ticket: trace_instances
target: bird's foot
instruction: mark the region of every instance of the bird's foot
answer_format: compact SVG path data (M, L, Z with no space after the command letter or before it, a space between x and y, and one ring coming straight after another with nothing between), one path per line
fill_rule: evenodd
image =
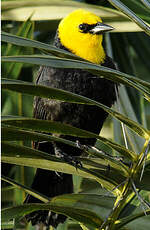
M57 148L57 151L55 151L56 156L60 158L66 162L67 163L72 165L77 169L80 167L82 167L82 163L78 160L76 156L71 156L69 155Z
M76 147L83 151L86 151L84 152L88 151L89 147L90 146L84 145L82 145L77 139L76 143Z

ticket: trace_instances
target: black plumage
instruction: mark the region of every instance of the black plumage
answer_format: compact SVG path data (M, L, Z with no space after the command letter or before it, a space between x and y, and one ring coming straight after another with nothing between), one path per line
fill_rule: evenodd
M101 78L86 71L78 69L58 69L44 66L40 66L36 83L39 84L69 91L92 99L111 107L116 99L115 83L104 78ZM104 110L95 106L84 105L64 102L43 98L35 97L34 102L34 117L40 119L57 121L77 127L94 133L99 134L105 120L108 115ZM67 174L61 173L59 176L56 172L39 169L38 168L32 185L32 188L49 197L53 197L62 194L73 192L73 187L72 176ZM81 155L81 151L76 148L60 143L54 143L44 142L42 143L34 143L34 148L35 148L48 153L58 155L60 151L68 155L77 156ZM33 225L42 222L47 225L51 225L55 227L60 223L65 221L66 217L60 214L58 215L52 212L48 220L48 211L37 211L39 212L34 212L26 216L27 220L32 222ZM59 135L61 137L74 141L78 140L82 144L94 146L96 139L88 139ZM106 56L105 62L101 65L114 69L116 68L110 57ZM40 201L29 194L24 202L29 203L39 203ZM56 33L55 44L56 47L67 50L61 43L57 34Z

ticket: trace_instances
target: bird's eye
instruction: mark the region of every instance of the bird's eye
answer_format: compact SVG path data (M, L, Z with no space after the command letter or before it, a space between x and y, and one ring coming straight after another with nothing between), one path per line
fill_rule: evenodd
M98 26L101 26L102 23L98 22L97 23L96 25Z
M79 25L79 29L83 31L83 32L87 32L88 26L88 25L84 23Z

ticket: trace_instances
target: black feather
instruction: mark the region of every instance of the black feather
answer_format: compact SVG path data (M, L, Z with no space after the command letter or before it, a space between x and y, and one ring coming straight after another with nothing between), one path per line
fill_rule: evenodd
M37 83L43 85L61 89L85 96L111 107L116 99L115 83L111 81L101 78L83 70L75 69L57 69L44 66L40 66L36 84ZM93 106L70 103L35 97L34 102L34 117L40 119L58 121L64 123L99 134L105 120L108 115L105 111L100 108ZM52 171L37 169L37 171L32 186L32 188L49 197L53 197L62 194L73 192L73 184L71 175L61 173L60 175ZM43 143L34 143L34 147L40 150L48 153L57 155L57 151L61 151L68 155L75 156L81 155L81 151L76 148L60 143L53 143L45 142ZM39 212L34 212L26 216L28 221L31 221L33 225L42 222L45 224L51 225L55 227L60 223L65 221L66 217L62 215L56 215L51 213L49 221L47 221L48 211L37 211ZM61 137L74 141L78 140L82 144L94 146L96 139L88 139L59 135ZM115 69L115 66L111 59L107 55L105 61L102 65L110 68ZM39 200L30 195L28 195L24 203L31 203L40 202ZM57 34L56 33L55 42L55 46L67 50L60 42Z

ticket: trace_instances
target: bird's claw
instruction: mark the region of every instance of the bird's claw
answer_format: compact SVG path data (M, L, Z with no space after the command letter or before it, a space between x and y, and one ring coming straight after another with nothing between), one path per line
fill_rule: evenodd
M67 154L66 153L61 151L60 149L58 154L58 150L57 152L57 156L63 160L67 163L71 164L72 165L77 169L78 167L82 167L82 163L78 160L76 156L71 156Z

